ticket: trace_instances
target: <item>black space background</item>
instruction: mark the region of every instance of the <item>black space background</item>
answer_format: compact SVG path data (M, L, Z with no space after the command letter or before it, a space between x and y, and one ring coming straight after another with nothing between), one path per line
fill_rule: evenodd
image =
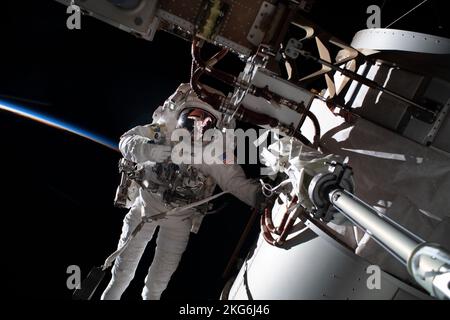
M137 39L126 33L88 17L82 18L82 31L68 31L65 26L67 17L64 6L50 0L11 1L2 1L0 15L0 99L33 108L116 141L123 132L136 125L150 122L153 110L167 98L181 82L188 81L190 69L189 43L164 33L158 33L153 43ZM84 277L92 266L100 264L115 249L125 211L113 208L112 203L118 181L117 164L119 154L82 138L0 111L0 205L2 240L3 289L11 298L56 299L71 299L71 292L66 287L66 268L70 265L80 265ZM221 276L250 214L248 207L229 196L226 210L205 220L198 235L193 235L181 263L162 299L217 299L224 284ZM420 1L317 1L312 19L344 40L349 41L356 30L364 28L367 16L365 10L369 4L384 4L382 25L386 25ZM430 1L426 5L396 26L400 28L448 36L448 22L445 1ZM123 297L127 299L138 299L153 253L149 247L141 263L134 281ZM241 64L231 57L222 66L238 71ZM249 175L253 177L258 170L251 166L245 166ZM11 100L11 97L39 101L45 104ZM101 293L109 278L98 288ZM259 231L254 227L253 238Z

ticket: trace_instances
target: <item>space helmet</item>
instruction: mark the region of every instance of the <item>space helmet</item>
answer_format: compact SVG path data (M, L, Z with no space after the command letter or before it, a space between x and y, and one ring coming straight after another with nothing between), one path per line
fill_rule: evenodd
M200 140L203 136L208 130L217 129L218 120L216 116L212 113L201 106L191 106L193 107L184 108L179 114L176 128L178 129L182 128L187 130L191 135L194 140Z
M181 84L175 92L165 101L163 105L156 110L153 115L153 120L155 123L164 124L170 132L180 128L185 129L192 133L198 133L200 136L210 129L214 129L222 130L226 124L224 120L225 118L223 114L215 109L210 105L198 98L191 88L189 84Z

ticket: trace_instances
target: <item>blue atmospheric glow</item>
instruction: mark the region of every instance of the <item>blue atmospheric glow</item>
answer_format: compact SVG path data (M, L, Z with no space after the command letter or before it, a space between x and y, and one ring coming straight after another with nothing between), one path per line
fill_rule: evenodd
M29 109L25 107L16 105L12 103L0 100L0 110L7 111L26 118L51 126L55 127L88 139L105 146L114 150L118 150L117 143L111 140L101 136L92 133L88 131L68 123L64 122L52 117Z

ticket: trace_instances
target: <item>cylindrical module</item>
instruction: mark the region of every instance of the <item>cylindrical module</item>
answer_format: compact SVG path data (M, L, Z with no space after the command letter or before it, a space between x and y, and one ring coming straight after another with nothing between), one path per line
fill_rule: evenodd
M301 300L332 299L336 300L355 299L361 300L370 299L380 300L395 299L399 291L403 292L412 298L426 298L426 296L406 284L380 271L380 282L384 284L377 290L373 290L368 283L370 275L369 269L370 263L353 253L308 220L297 219L288 235L276 246L269 244L261 233L257 241L249 252L239 272L224 289L221 299L240 300ZM287 198L280 203L276 200L272 211L272 217L275 225L282 224L287 205Z

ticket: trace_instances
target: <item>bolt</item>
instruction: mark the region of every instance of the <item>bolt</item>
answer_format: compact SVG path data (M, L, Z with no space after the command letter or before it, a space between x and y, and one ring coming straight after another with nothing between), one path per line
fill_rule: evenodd
M337 202L340 197L340 194L336 194L334 195L333 196L333 200L332 198L333 202Z

